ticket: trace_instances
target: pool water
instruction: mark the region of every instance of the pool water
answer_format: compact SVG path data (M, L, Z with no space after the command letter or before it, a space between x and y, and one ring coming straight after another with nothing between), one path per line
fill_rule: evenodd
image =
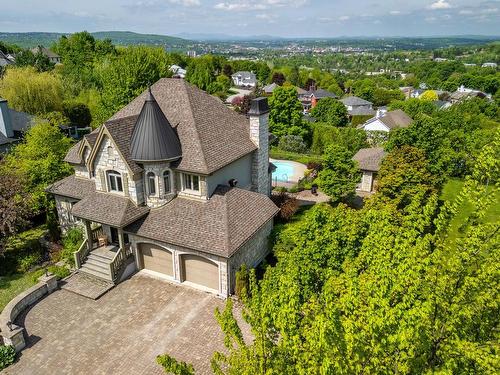
M273 173L272 175L273 181L288 182L294 181L295 169L293 163L292 163L285 161L272 161L272 162L277 168Z

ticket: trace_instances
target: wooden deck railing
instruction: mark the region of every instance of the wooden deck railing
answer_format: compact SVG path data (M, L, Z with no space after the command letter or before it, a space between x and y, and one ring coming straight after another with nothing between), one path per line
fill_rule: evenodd
M87 239L84 239L84 240L77 251L73 253L75 261L76 268L78 269L80 268L87 257L90 251Z

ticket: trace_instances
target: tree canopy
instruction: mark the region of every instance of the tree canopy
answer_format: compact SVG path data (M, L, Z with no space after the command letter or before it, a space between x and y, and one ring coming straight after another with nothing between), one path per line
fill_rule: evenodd
M345 126L349 123L348 113L346 107L340 101L330 97L326 97L318 101L316 105L310 112L311 116L315 118L317 122L318 121L340 127Z
M269 117L270 132L279 137L286 135L297 135L305 139L309 137L309 128L302 118L302 106L297 97L297 93L295 87L291 86L285 86L281 87L277 87L269 99L270 114Z

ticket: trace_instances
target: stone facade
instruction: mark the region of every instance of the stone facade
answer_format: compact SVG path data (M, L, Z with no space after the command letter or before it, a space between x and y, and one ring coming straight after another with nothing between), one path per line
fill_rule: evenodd
M228 263L229 282L228 289L231 295L234 291L236 273L242 264L244 264L251 268L255 267L262 262L269 252L269 241L268 243L269 236L273 228L273 218L263 226L234 254L229 258Z
M178 188L175 177L175 172L170 167L170 163L167 162L163 163L152 163L144 164L144 186L146 204L150 207L159 207L165 204L175 197ZM148 174L153 172L155 176L155 193L150 195L148 183L149 185ZM163 175L165 171L170 171L170 192L166 193Z
M269 182L269 129L269 114L265 113L258 116L252 114L249 119L250 125L250 137L259 148L252 154L252 190L262 194L270 195Z
M106 135L102 141L94 162L95 179L96 185L96 190L105 192L109 190L108 183L105 172L113 170L121 174L123 186L123 193L113 193L116 194L122 194L131 198L133 202L140 205L144 203L144 187L141 175L135 181L131 175L129 170L113 142Z

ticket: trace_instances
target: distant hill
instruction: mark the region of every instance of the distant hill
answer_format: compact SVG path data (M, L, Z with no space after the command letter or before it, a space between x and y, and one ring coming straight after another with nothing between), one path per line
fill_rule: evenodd
M91 33L96 39L104 39L108 38L112 40L115 45L137 45L141 44L150 45L167 46L170 48L181 48L193 42L181 38L154 34L143 34L126 31L104 31ZM40 45L49 46L64 35L70 35L71 33L28 32L18 33L12 33L0 32L0 40L12 44L16 44L23 48L28 48Z

